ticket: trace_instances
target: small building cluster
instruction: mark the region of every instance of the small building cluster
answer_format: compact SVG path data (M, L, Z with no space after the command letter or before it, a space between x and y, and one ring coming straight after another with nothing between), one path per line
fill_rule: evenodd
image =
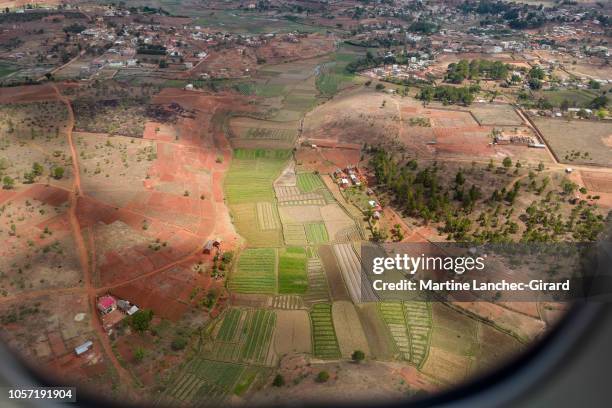
M111 295L104 295L97 299L97 308L100 314L104 329L110 334L112 328L126 317L134 314L139 310L138 306L124 299L118 299Z
M337 169L333 172L333 176L336 181L341 188L346 188L350 186L361 186L364 181L364 179L359 169L355 166L350 165L342 169Z

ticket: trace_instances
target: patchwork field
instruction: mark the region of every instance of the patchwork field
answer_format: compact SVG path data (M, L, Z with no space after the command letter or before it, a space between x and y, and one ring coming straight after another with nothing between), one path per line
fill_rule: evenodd
M262 365L271 365L276 360L271 348L272 338L276 322L276 314L272 311L252 309L238 309L234 308L227 311L222 321L217 326L216 336L213 343L205 345L204 353L207 357L215 360L233 362L241 362Z
M398 350L403 358L418 367L422 367L428 356L432 322L430 312L430 304L425 302L380 302L379 309Z
M306 236L309 244L317 244L324 243L328 242L329 238L325 224L320 222L318 223L311 223L305 224Z
M276 312L277 316L276 329L274 335L274 349L279 356L289 353L308 353L312 352L312 341L311 330L308 312L300 310L292 311L285 310Z
M297 294L301 294L305 293L308 287L307 274L307 260L305 250L299 247L289 247L280 251L278 265L278 289L279 293L284 294L292 293Z
M278 175L289 157L291 152L286 150L266 150L256 149L252 150L238 149L234 151L234 157L228 173L225 180L225 188L227 200L230 205L258 201L270 201L274 199L274 192L272 183Z
M370 356L370 352L368 342L366 338L365 333L354 305L350 302L344 301L333 302L332 309L333 322L342 356L349 359L355 350L360 350L364 352L366 356Z
M263 293L274 294L276 291L276 250L271 248L260 248L256 249L246 249L241 253L237 263L237 267L230 276L228 287L232 290L241 293Z
M334 328L332 317L332 305L327 303L318 303L313 306L310 315L311 320L314 345L314 355L319 358L326 359L336 359L341 357L341 353Z

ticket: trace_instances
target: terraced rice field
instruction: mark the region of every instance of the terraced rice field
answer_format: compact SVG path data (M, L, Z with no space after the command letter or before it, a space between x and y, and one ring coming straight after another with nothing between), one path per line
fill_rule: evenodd
M281 250L279 257L278 274L278 291L282 294L300 294L305 293L308 287L307 272L307 260L304 248L294 247Z
M280 228L280 222L277 210L274 204L270 202L257 202L257 215L258 225L260 230L275 230Z
M318 189L326 188L323 182L319 176L315 174L311 173L297 173L297 186L302 192L306 193L314 191Z
M313 307L310 313L312 328L314 347L314 355L319 358L324 359L336 359L342 357L334 329L332 317L332 306L328 303L316 303Z
M327 231L323 222L319 222L317 223L309 223L305 225L306 236L309 244L315 244L324 243L328 242L329 238Z
M430 304L426 302L383 302L378 304L382 316L403 359L407 360L418 367L422 367L427 358L432 329L431 310Z
M243 362L261 365L271 365L273 361L273 355L270 351L270 344L276 321L276 316L273 311L265 310L254 310L230 309L225 316L214 341L207 353L208 357L215 360L234 362Z
M234 152L234 158L226 177L224 186L227 200L230 205L234 204L261 201L273 201L274 197L273 182L280 172L292 153L288 150L243 149L236 149Z
M283 232L284 240L287 245L306 245L307 242L306 233L302 224L294 223L283 223Z
M276 291L276 278L275 274L276 258L276 250L271 248L250 248L243 251L239 257L236 270L232 274L228 286L230 290L241 293L251 293L274 294Z
M330 300L328 284L322 262L319 258L310 257L307 264L308 284L308 289L306 295L304 296L304 300L310 303L326 302Z

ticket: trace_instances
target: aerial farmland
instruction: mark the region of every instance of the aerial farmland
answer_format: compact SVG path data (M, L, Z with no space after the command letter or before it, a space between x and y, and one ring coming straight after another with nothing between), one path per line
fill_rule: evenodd
M612 88L612 71L606 44L610 7L588 14L580 2L564 5L583 20L563 20L556 7L527 5L517 18L439 1L426 1L413 9L398 1L372 3L254 2L138 1L129 4L89 1L1 2L0 27L0 208L0 339L21 359L47 375L113 401L158 406L245 406L253 404L343 403L411 399L447 390L495 370L519 355L552 330L571 305L560 301L456 301L451 298L389 299L374 291L365 268L364 245L401 244L411 245L599 242L612 210L612 121L608 97ZM571 30L577 42L560 35ZM556 274L552 259L547 277Z

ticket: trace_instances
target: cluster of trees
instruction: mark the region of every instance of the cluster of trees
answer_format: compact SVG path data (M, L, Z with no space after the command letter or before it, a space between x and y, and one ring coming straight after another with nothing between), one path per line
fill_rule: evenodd
M491 23L500 22L506 22L510 28L517 29L529 29L541 27L546 21L542 6L538 7L511 3L498 0L497 1L487 0L472 1L468 0L461 4L458 8L465 13L476 13L482 15L494 16L498 18L491 21Z
M167 50L165 46L161 45L153 44L141 44L137 49L137 53L139 54L154 55L165 55Z
M427 21L420 20L422 21L417 21L411 24L408 28L408 30L412 32L416 32L428 35L437 32L439 28L437 24Z
M419 99L426 102L430 102L433 100L439 101L446 105L451 104L455 104L470 105L474 100L476 93L480 91L480 87L477 85L465 86L467 87L439 86L436 87L429 85L422 88L418 96Z
M536 90L541 89L542 85L542 81L545 77L545 73L543 69L538 66L534 66L528 73L528 84L531 89Z
M346 65L346 71L350 73L354 73L363 70L373 68L385 64L392 64L396 62L395 56L389 56L385 57L381 56L376 56L369 51L366 54L365 58L361 58L351 62Z
M454 235L456 239L462 239L471 227L471 220L466 216L473 211L476 202L482 198L482 193L478 186L473 184L468 187L463 172L459 171L456 175L454 185L445 187L445 183L440 180L436 163L419 171L417 162L413 160L402 166L390 153L382 149L371 148L372 156L370 162L378 183L393 195L395 204L407 215L421 218L426 222L445 222L444 232Z
M446 79L447 81L453 83L462 83L465 79L476 80L482 77L498 80L506 80L509 72L509 66L500 61L491 61L479 59L474 59L468 62L468 60L463 59L456 63L450 63L447 70Z
M597 239L604 226L604 217L596 212L596 207L573 197L578 185L568 180L562 181L557 192L549 187L550 177L545 177L539 182L534 171L529 172L530 183L517 182L494 190L491 195L484 196L478 185L467 182L463 169L459 170L451 182L442 180L438 175L439 169L435 163L431 166L419 170L416 161L400 162L391 154L380 148L370 148L371 158L370 163L379 186L393 197L393 204L406 215L422 219L425 223L434 222L438 224L439 231L448 234L448 239L480 243L491 242L509 242L519 233L523 242L549 242L565 239L569 236L581 241L591 241ZM518 216L514 215L517 198L524 191L544 197L535 201ZM507 173L514 163L508 156L496 172L502 174ZM569 217L562 215L561 206L563 202L576 203ZM491 162L487 170L494 171L495 165ZM544 167L541 163L536 171L543 171ZM517 162L515 166L517 170L522 166ZM584 187L580 192L586 194ZM524 225L520 229L519 221Z

